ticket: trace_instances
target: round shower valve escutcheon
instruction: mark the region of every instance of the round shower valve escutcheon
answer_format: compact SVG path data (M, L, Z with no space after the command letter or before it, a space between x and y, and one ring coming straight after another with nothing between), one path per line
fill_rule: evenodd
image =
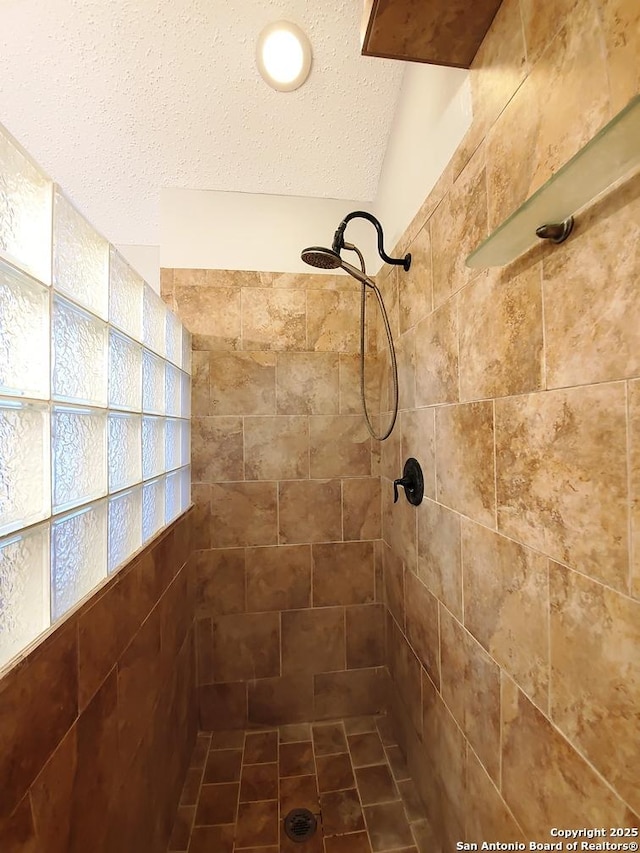
M398 487L401 486L405 489L405 496L409 503L416 506L422 502L424 494L424 482L422 470L419 462L415 458L411 457L405 461L402 478L394 480L394 504L398 501L399 496Z

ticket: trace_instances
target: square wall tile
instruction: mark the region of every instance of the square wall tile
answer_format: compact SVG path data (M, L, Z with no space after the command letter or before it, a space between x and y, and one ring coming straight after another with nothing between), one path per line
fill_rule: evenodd
M496 430L498 526L504 533L622 591L628 590L629 559L626 418L625 386L622 382L535 394L496 401Z
M299 673L335 671L345 669L345 622L344 607L284 611L281 616L282 622L282 669L283 675Z
M216 483L211 486L211 514L210 519L211 543L213 547L220 548L266 545L275 545L277 541L277 502L276 483L240 482L238 483Z
M242 308L242 341L244 350L266 351L275 350L305 350L307 345L306 334L306 295L305 291L252 288L244 290Z
M276 391L276 355L264 352L214 352L209 357L207 363L207 388L210 379L210 409L205 413L213 415L275 415Z
M307 479L309 475L309 429L307 417L283 416L275 417L244 417L245 477L249 480Z
M279 540L281 544L310 543L328 541L338 541L342 538L341 485L339 480L313 480L309 481L286 481L278 484L279 494Z
M252 611L288 610L309 607L311 603L311 549L309 545L248 548L246 552L247 568L246 588L247 592L247 610Z

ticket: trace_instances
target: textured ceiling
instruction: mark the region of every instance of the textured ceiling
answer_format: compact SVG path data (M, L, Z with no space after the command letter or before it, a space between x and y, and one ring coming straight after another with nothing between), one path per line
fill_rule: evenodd
M403 64L359 56L359 28L362 0L155 0L0 0L0 120L66 191L99 229L114 243L158 244L159 188L170 187L369 200L374 197L402 77ZM275 93L261 80L254 61L256 37L267 22L285 18L299 24L310 37L314 59L309 81L293 93Z

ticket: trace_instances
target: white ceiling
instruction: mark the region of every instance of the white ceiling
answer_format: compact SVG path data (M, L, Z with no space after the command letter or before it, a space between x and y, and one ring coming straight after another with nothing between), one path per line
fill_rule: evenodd
M402 78L404 63L360 57L359 28L363 0L25 0L0 0L0 120L113 243L159 244L159 195L161 187L200 189L365 200L374 199ZM278 93L265 86L253 61L257 36L266 23L283 18L299 24L310 38L315 59L308 82L294 93Z

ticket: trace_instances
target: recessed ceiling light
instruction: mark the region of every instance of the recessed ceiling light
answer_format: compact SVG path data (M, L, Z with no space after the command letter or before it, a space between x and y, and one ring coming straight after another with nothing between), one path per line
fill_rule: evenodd
M303 31L293 23L285 21L279 21L269 25L262 30L258 39L256 58L259 71L266 82L273 88L280 91L292 91L300 87L306 80L310 72L312 57L311 47L308 39Z

